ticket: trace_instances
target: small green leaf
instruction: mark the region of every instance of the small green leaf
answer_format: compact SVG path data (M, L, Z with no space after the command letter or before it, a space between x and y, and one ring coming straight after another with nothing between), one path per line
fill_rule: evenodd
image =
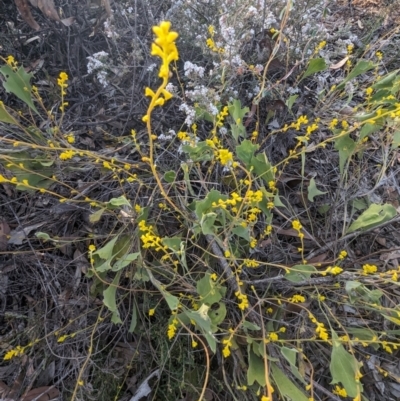
M310 202L314 202L314 197L320 195L326 194L328 192L323 192L319 190L318 189L316 186L315 179L313 178L311 178L308 188L308 199Z
M211 279L211 275L208 273L206 273L203 278L198 281L196 287L202 303L203 303L209 306L220 301L224 293L221 293L221 290L224 289L222 292L225 291L225 287L222 287Z
M263 359L254 353L250 346L248 348L248 352L249 366L247 372L247 381L249 386L253 385L255 381L261 386L266 386L265 375L265 367Z
M137 318L138 316L136 304L134 302L132 309L132 316L129 329L128 330L129 333L133 333L136 328L137 324Z
M249 140L244 140L240 145L236 146L236 152L238 159L244 163L247 169L251 166L251 161L255 153L258 149L260 145L254 144Z
M16 125L18 124L17 120L15 120L13 116L10 114L8 112L5 108L4 104L1 101L0 106L0 121Z
M121 323L123 322L120 318L117 306L116 299L116 293L117 287L119 284L120 279L121 275L121 271L116 274L116 275L113 280L111 285L109 285L107 289L103 291L103 298L104 296L103 302L106 307L113 313L112 318L112 322L116 324Z
M239 226L235 226L232 230L232 233L250 242L250 238L249 229L248 227L244 227L241 225L237 225Z
M92 213L89 217L89 221L92 223L97 223L101 218L105 210L106 209L102 208Z
M312 274L317 272L317 270L314 266L310 265L296 265L290 268L288 273L286 273L284 277L288 280L292 282L300 282L305 280L309 280Z
M294 94L293 96L292 94L286 102L286 105L289 111L291 111L292 107L299 95L298 94Z
M301 375L296 365L296 358L298 354L298 351L292 348L287 348L289 347L281 346L280 350L282 354L289 363L290 365L291 370L294 376L305 385L307 384L303 377Z
M222 323L225 319L227 312L227 311L226 307L224 303L218 303L218 308L209 310L208 314L211 321L211 326L212 332L215 332L219 330L217 326Z
M337 90L340 90L344 88L346 83L357 76L362 74L374 68L375 68L374 63L370 61L362 60L361 58L351 72L348 75L337 87Z
M257 331L262 329L257 325L251 322L244 320L242 324L242 327L248 330L253 331Z
M217 214L215 213L207 213L202 216L200 223L202 230L203 234L205 235L214 234L215 232L215 226L214 228L216 217L217 219Z
M343 174L344 167L347 160L347 159L351 157L356 147L356 145L355 141L351 138L349 134L346 134L341 136L335 140L335 149L339 151L339 165L340 173Z
M131 207L131 203L124 197L126 196L121 196L117 198L113 198L109 201L108 202L109 205L116 206L123 206L123 205Z
M26 73L25 69L21 65L15 72L12 67L8 65L3 65L0 69L0 73L2 73L5 78L3 85L7 92L11 92L30 107L37 114L39 114L32 100L32 88L30 84L30 80L33 75L32 73Z
M176 179L176 172L174 171L169 171L164 174L164 179L167 183L171 183L175 181Z
M296 384L291 381L286 374L282 372L278 366L272 361L270 365L271 367L271 374L274 382L280 394L282 399L285 399L293 401L309 401L309 399L303 392L303 391L298 388Z
M400 147L400 130L396 130L393 135L393 139L391 148L394 149L398 149L396 148Z
M306 70L301 79L302 80L311 75L317 72L323 71L326 70L327 66L324 58L315 58L317 59L312 59L309 63L307 70Z
M382 126L380 125L368 123L365 123L362 127L360 131L360 135L359 139L360 141L367 137L371 134L382 129Z
M92 254L97 255L102 259L107 260L111 260L113 256L113 249L119 237L117 234L115 237L104 246L103 247L98 249L97 251Z
M394 86L393 84L396 77L400 70L398 69L391 72L384 76L378 81L373 84L372 87L374 90L381 89L390 89Z
M352 223L347 231L349 233L359 230L365 230L370 229L385 222L389 221L396 216L397 212L395 208L390 204L385 204L381 205L377 204L371 204L368 209L367 209Z
M182 243L182 238L180 237L166 237L162 238L162 244L166 246L171 250L174 252L180 252Z
M38 232L36 233L35 234L35 235L37 238L42 240L46 242L46 241L51 240L51 237L46 233L42 232Z
M349 397L355 398L363 389L362 385L358 379L356 382L356 377L361 377L360 370L361 363L358 362L355 356L346 351L334 330L332 330L332 340L333 344L331 357L330 370L332 377L331 384L341 383L345 389Z
M137 253L130 253L125 255L119 259L113 264L112 269L114 271L118 271L122 269L130 264L134 261L140 256L140 252L135 252Z

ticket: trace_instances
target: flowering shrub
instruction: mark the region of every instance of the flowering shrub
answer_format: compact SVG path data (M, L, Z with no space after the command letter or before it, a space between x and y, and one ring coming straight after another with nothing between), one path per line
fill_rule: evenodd
M321 21L324 1L308 7L303 24L292 16L301 3L282 2L269 9L266 2L202 2L197 14L177 0L165 15L172 21L181 20L181 25L165 21L153 27L151 55L157 58L154 83L143 88L148 110L141 117L147 136L141 138L135 129L122 140L128 155L87 150L73 132L63 132L69 84L68 73L60 72L57 82L60 100L57 108L47 108L26 73L10 55L1 69L7 88L37 115L49 117L49 129L28 129L14 110L0 102L0 120L12 129L13 135L4 139L7 148L22 150L1 155L0 184L31 195L37 191L60 203L77 204L88 209L91 227L109 219L115 222L108 233L88 229L84 244L88 266L86 276L92 284L92 295L102 297L103 305L92 333L105 318L117 326L129 322L129 333L150 332L150 340L161 344L157 350L169 362L178 346L190 357L192 366L202 366L199 382L191 386L197 399L204 399L211 382L235 398L268 401L278 399L314 400L325 394L362 400L364 389L362 363L367 361L366 353L388 357L397 349L396 332L390 325L399 323L398 306L385 300L385 292L397 283L399 270L362 257L353 241L360 235L383 229L399 215L393 203L368 196L378 187L399 146L400 78L397 70L382 75L380 53L355 57L353 42L333 43ZM68 168L84 180L87 164L98 181L115 183L108 197L84 190L63 177ZM361 168L376 150L379 142L385 156L373 175L379 177L373 188L352 188L354 179L362 180ZM174 118L172 127L162 133L157 125L161 111L173 102L185 115ZM106 83L105 52L90 57L87 71L96 73L101 84ZM181 49L193 40L209 62L183 60ZM4 360L16 359L48 335L35 342L5 350ZM54 333L60 346L76 336L66 326ZM287 74L271 77L266 74L275 59ZM74 394L84 385L85 362L78 374ZM58 242L44 231L35 234L40 241ZM313 112L301 107L309 90ZM201 12L206 17L219 15L212 25L200 21ZM307 48L293 47L302 42L302 36L311 35ZM324 381L316 375L322 367L330 378ZM126 315L126 300L132 294L130 316ZM269 111L264 116L260 105L268 99ZM270 106L278 103L275 94L284 105L281 109ZM87 361L94 353L92 336ZM351 114L339 113L345 106L351 108ZM328 364L314 357L322 352ZM328 66L340 72L333 78ZM34 159L24 150L35 150ZM331 62L341 56L339 67ZM175 154L172 163L167 154Z

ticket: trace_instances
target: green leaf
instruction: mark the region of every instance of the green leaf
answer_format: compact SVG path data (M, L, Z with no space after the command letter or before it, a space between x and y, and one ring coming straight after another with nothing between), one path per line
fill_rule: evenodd
M171 250L176 253L181 251L182 239L181 237L165 237L163 238L162 239L162 244L166 246Z
M199 309L199 310L194 312L190 311L186 311L185 313L189 319L191 319L195 321L197 328L200 328L204 335L212 351L215 353L216 349L216 345L217 343L215 338L212 333L211 322L210 318L208 315L209 307L203 303Z
M363 60L359 60L355 67L353 69L343 81L337 86L337 90L340 90L344 88L346 83L357 76L362 74L374 68L375 68L374 63L370 61Z
M393 135L393 139L391 148L394 149L398 149L396 148L400 147L400 130L396 130Z
M295 283L300 282L305 280L309 280L312 274L317 272L317 270L314 266L310 265L296 265L290 268L289 267L289 272L285 274L284 278L285 278L290 281Z
M167 183L171 183L175 181L176 177L176 172L174 171L169 171L164 174L164 179Z
M113 264L112 269L114 271L118 271L122 269L127 266L134 261L140 256L140 252L135 252L137 253L130 253L125 255L118 260Z
M332 377L331 384L341 383L345 389L349 397L355 398L363 389L362 385L359 380L356 382L356 377L361 377L360 372L360 367L361 365L353 355L346 351L334 330L332 330L332 344L333 342L331 358L330 369Z
M197 292L200 296L201 302L210 306L215 303L218 303L225 294L226 288L215 282L211 279L211 275L208 273L206 273L203 278L198 281L196 286Z
M152 283L158 290L163 296L168 305L171 311L172 310L176 310L178 308L179 302L180 304L179 299L175 296L171 294L164 289L164 285L159 282L154 276L150 269L147 268L146 271L149 278Z
M18 123L11 114L9 114L7 110L6 110L4 105L1 101L0 106L0 121L11 124L18 125Z
M232 135L237 142L240 137L244 137L246 133L246 129L243 124L243 118L249 111L248 107L241 108L241 100L235 99L232 103L228 105L228 109L230 114L234 121L231 125Z
M274 382L282 398L293 401L309 401L309 399L303 392L303 391L298 388L296 384L291 381L287 376L287 374L283 373L277 365L273 362L270 363L271 370L271 374Z
M226 307L224 303L218 303L218 308L216 309L211 309L208 313L209 317L211 321L211 328L212 332L215 332L219 330L217 326L222 323L225 319L227 312L227 311Z
M373 84L372 87L374 90L383 89L392 89L394 85L394 81L396 77L400 70L398 69L389 73L378 81Z
M244 227L241 225L237 225L239 226L235 226L232 230L232 233L250 242L250 238L249 229L248 227Z
M282 354L289 363L290 365L291 370L294 376L305 385L307 384L303 377L301 375L296 365L296 359L298 352L297 350L283 346L280 349L280 350Z
M137 324L137 318L138 316L136 304L134 302L132 310L132 316L129 329L128 330L129 333L133 333L136 328Z
M266 386L265 375L265 367L263 358L256 355L253 351L249 345L248 349L248 353L249 365L247 372L247 381L249 386L253 385L255 381L261 386Z
M30 107L37 114L39 114L32 100L32 95L31 97L32 89L30 84L30 80L33 75L32 73L26 73L25 69L21 66L15 71L8 65L3 65L0 69L0 73L2 73L5 78L3 85L7 92L11 92Z
M217 219L217 214L215 213L207 213L202 216L200 223L202 231L204 235L214 234L215 232L215 226L214 228L216 217Z
M184 145L182 148L184 152L188 154L190 158L193 162L210 161L214 159L214 152L212 148L205 142L199 142L194 146L188 145Z
M112 312L112 322L116 324L122 323L122 320L120 318L117 306L116 299L116 293L117 287L119 284L120 279L121 275L121 271L116 274L116 275L113 280L111 285L105 290L103 292L103 298L104 296L103 302L106 307Z
M348 158L350 158L354 151L356 147L356 144L354 140L350 138L350 137L351 136L348 134L341 136L335 140L335 149L339 151L339 165L340 173L343 174L343 170L346 162Z
M224 201L227 200L228 196L224 195L222 195L219 191L215 190L211 190L207 195L205 199L196 202L195 206L195 210L197 218L201 221L202 216L207 213L213 210L212 204L215 203L213 202L218 203L219 198L220 199Z
M292 107L299 95L298 94L294 94L293 96L292 94L286 102L286 105L289 111L291 111Z
M121 196L117 198L113 198L109 201L108 202L109 205L116 206L121 206L125 205L131 207L131 203L124 197L126 196Z
M315 58L317 59L312 59L309 63L307 70L306 70L301 79L302 80L311 75L317 72L323 71L326 70L327 66L324 58Z
M391 220L397 213L396 209L390 204L385 204L381 205L377 204L371 204L367 210L366 210L352 223L347 231L349 233L359 230L365 230L370 229L378 225Z
M45 242L52 239L51 238L47 233L42 232L38 232L34 234L36 235L35 236L39 239L43 240Z
M274 181L274 175L273 168L268 159L265 153L259 153L256 157L253 156L251 160L250 165L254 169L254 173L259 177L257 178L262 178L267 185L270 181Z
M98 255L101 259L107 260L111 260L113 256L113 249L115 244L119 237L117 234L115 237L104 246L93 253L94 255Z
M251 161L255 153L258 149L260 145L254 144L249 140L244 140L240 145L236 146L236 154L239 160L243 162L246 168L249 168L251 165Z
M257 325L251 322L244 320L242 324L242 327L248 330L253 331L257 331L262 329Z
M378 337L375 331L372 330L367 328L351 327L347 328L346 327L346 331L361 341L368 341L369 346L370 346L376 350L379 349L379 343L374 341L377 341Z
M371 134L382 129L382 126L380 125L373 124L369 123L365 123L362 127L360 131L360 137L359 139L360 141L367 137Z
M92 223L97 223L101 218L103 213L104 213L105 210L106 209L102 208L92 213L89 217L89 221Z
M320 195L326 194L328 192L323 192L319 190L318 189L316 186L315 179L313 178L311 178L308 188L308 199L310 202L314 202L314 197Z

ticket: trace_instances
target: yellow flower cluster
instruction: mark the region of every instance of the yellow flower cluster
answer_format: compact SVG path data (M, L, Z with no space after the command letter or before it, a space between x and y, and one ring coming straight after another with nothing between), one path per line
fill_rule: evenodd
M162 239L154 233L153 227L151 225L147 226L145 220L141 220L138 225L139 229L140 230L142 234L140 238L142 242L144 250L145 249L153 248L156 252L162 250L167 251L168 248L162 244Z
M229 357L231 353L231 349L232 345L231 336L228 338L226 338L222 340L222 345L223 343L224 347L222 351L224 358L225 358Z
M336 275L340 274L343 270L341 267L337 266L328 266L328 268L324 271L320 273L324 276L326 276L326 274Z
M170 63L179 59L179 54L175 42L178 37L178 33L176 32L170 31L171 23L168 21L162 21L159 26L154 26L153 31L156 36L156 38L152 44L151 55L161 57L162 63L159 72L159 77L163 79L163 82L156 92L147 87L145 89L145 95L151 97L151 101L147 113L142 119L145 122L149 121L150 115L155 106L163 106L166 101L172 98L172 94L165 89L170 75L170 71L169 67Z
M64 101L64 97L67 93L66 94L66 89L68 86L69 85L65 82L68 80L68 76L66 72L61 72L58 77L57 82L58 85L61 89L61 102L60 109L63 113L65 109L65 106L69 105L67 104L69 103Z
M235 294L239 302L238 305L239 309L244 310L248 308L249 307L249 303L248 298L246 294L239 292L241 291L236 291Z
M213 38L215 33L215 29L214 26L210 25L208 29L209 32L211 37L206 40L206 44L213 52L222 53L224 52L224 49L222 48L217 47L215 43Z
M178 324L179 322L177 318L175 317L174 317L168 327L167 334L168 339L170 340L175 336L177 329Z
M362 267L363 270L363 274L367 275L369 274L373 274L377 272L377 267L376 265L366 264Z
M232 164L233 160L233 153L226 149L219 149L217 153L217 157L222 165L224 166L229 165L229 166Z
M283 132L286 132L288 129L293 128L298 131L300 130L301 126L301 125L305 125L309 123L307 116L303 115L302 115L298 117L297 121L292 123L289 125L285 124L285 125L282 129Z
M311 314L309 314L309 317L312 322L317 326L315 330L316 334L320 337L319 338L325 341L328 340L329 336L327 331L323 323L318 322L316 318Z
M305 297L299 294L296 294L294 295L290 298L288 300L289 302L296 303L302 303L306 301Z
M14 70L16 70L18 68L18 64L16 60L15 62L15 58L11 55L9 55L6 59L7 66L8 65Z
M344 398L347 397L347 391L343 388L339 387L341 386L336 385L335 387L336 388L332 390L333 394L335 394Z
M59 158L64 161L67 160L71 159L74 155L75 157L76 152L72 150L67 150L61 153L60 152Z
M15 357L23 355L26 347L23 347L18 345L16 348L12 349L6 353L3 359L4 360L10 360Z

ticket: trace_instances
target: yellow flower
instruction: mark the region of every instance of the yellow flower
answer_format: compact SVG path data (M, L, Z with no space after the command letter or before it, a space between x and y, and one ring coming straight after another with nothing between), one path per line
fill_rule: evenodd
M294 228L296 231L300 231L302 228L302 226L299 220L294 220L292 223L293 230Z
M305 302L305 297L299 294L295 294L295 295L292 296L294 297L289 298L289 302L296 303L301 303Z
M224 166L231 163L233 160L233 155L229 150L225 149L220 149L218 152L218 156L217 156L223 166Z
M332 392L335 394L340 396L344 398L347 397L347 391L343 388L339 387L341 386L336 385L334 390Z
M155 309L153 308L151 309L149 309L148 314L149 316L153 316L155 313Z
M68 335L62 335L64 336L60 336L57 340L57 343L63 343L68 337Z
M377 267L376 265L366 264L362 266L363 272L363 274L367 275L368 274L373 274L377 272Z
M196 348L198 345L198 343L194 340L192 340L192 345L191 343L192 347L192 348Z
M210 276L210 278L214 281L215 281L219 278L218 277L216 273L212 273Z
M268 335L270 340L272 341L276 341L280 338L279 337L277 333L269 333Z
M68 143L73 144L75 141L75 136L71 133L67 135L66 138Z

